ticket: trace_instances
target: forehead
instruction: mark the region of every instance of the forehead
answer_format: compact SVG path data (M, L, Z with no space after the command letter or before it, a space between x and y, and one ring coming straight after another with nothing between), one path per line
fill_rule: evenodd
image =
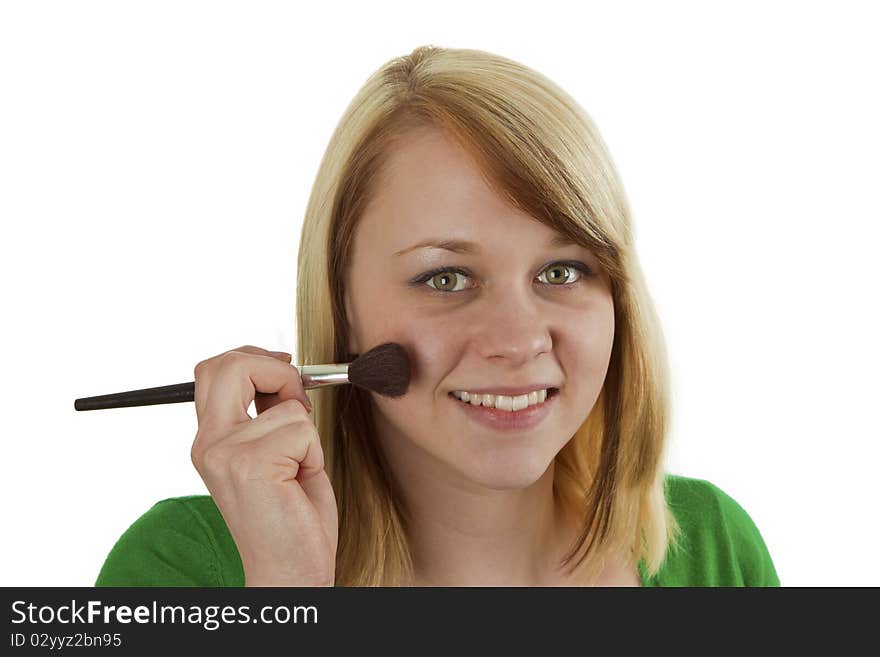
M470 154L449 134L434 128L420 128L409 133L389 152L385 165L377 178L373 197L358 225L356 242L368 242L374 251L381 243L381 252L392 253L404 249L422 239L440 237L483 241L487 243L500 240L513 231L519 236L544 242L556 232L509 205L493 191Z

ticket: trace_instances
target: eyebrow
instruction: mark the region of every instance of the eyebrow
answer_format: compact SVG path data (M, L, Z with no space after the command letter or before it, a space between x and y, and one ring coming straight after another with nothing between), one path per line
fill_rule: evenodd
M394 253L395 256L399 256L414 250L422 248L433 248L445 250L456 253L469 254L480 253L480 246L474 242L452 239L432 238L401 250ZM578 244L575 241L564 235L556 235L549 240L546 245L549 248L559 247Z

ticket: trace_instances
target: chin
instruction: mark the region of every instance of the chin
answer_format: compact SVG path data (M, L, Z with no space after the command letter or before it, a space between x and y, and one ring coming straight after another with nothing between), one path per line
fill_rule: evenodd
M529 488L541 479L547 471L553 459L532 454L521 453L507 455L502 459L494 458L490 461L475 463L470 463L462 469L462 473L469 479L480 486L493 490L513 490Z

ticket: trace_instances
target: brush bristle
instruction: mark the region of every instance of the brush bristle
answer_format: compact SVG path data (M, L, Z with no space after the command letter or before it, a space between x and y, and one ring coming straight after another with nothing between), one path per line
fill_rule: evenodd
M385 343L370 350L350 363L348 371L348 378L350 383L370 390L389 397L401 397L406 391L410 381L410 361L406 351L399 343Z

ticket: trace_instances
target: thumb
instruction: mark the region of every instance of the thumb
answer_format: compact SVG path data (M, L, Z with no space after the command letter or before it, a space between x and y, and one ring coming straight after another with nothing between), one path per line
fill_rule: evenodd
M277 393L269 393L257 392L254 399L254 404L258 414L260 414L286 400L289 397L282 397ZM292 354L281 351L267 351L266 354L284 362L291 363L292 359ZM311 411L311 405L310 403L305 406L310 413Z

